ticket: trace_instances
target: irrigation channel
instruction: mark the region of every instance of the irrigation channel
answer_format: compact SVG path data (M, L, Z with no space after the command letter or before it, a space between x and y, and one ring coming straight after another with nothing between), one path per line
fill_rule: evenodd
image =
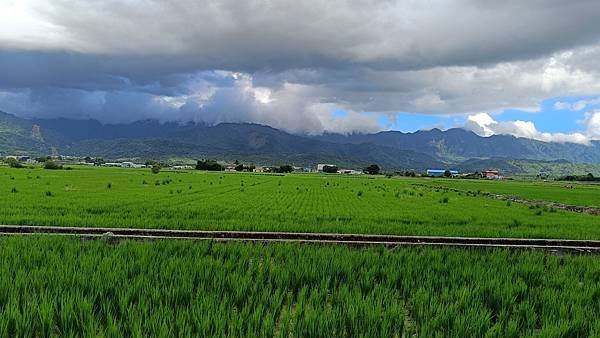
M30 235L34 234L76 236L84 238L106 238L111 240L132 239L147 240L170 239L226 241L268 242L291 242L364 246L381 245L390 247L401 246L436 246L482 248L536 249L560 252L564 251L600 254L600 241L594 240L536 239L514 238L488 238L454 237L411 236L353 234L313 233L269 232L224 231L167 230L161 229L104 228L70 227L13 225L0 225L0 235Z

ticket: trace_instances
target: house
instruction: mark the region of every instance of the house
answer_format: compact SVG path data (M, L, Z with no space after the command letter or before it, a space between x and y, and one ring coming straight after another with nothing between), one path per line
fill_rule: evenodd
M317 164L317 171L319 172L323 172L323 168L326 167L336 167L336 165L332 164Z
M189 165L176 165L171 167L173 168L171 169L178 170L184 170L195 169L191 166Z
M253 170L253 172L260 173L265 172L265 168L261 166L256 166Z
M445 176L445 174L447 171L449 172L451 176L455 176L459 174L460 173L456 170L435 169L434 169L427 169L426 174L427 172L427 176L440 177Z
M499 172L498 170L494 170L490 169L482 172L482 177L488 179L502 179L502 177Z
M111 167L122 167L122 164L120 163L115 163L117 162L111 163L113 162L108 162L103 164L102 165L102 166Z

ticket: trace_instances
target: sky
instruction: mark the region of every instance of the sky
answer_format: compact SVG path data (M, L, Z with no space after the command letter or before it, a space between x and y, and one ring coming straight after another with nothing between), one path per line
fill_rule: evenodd
M281 1L193 0L134 1L0 0L0 110L22 117L96 119L104 123L126 123L143 119L216 124L222 122L254 122L301 134L377 132L383 130L412 131L435 128L465 128L483 136L506 134L545 141L587 144L600 138L600 2L596 0L541 0L519 1L468 0L358 0L352 1L330 0Z

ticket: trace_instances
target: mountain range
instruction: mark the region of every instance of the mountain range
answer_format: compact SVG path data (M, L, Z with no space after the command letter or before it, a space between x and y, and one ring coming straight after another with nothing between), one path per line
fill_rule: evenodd
M244 123L224 123L213 126L196 123L163 123L153 120L138 121L130 124L103 124L94 120L46 119L25 119L0 111L0 155L21 154L39 155L54 154L99 157L110 159L134 158L139 159L208 158L220 160L237 160L259 164L280 164L289 163L302 166L313 166L317 163L333 163L346 167L361 167L375 162L387 169L411 169L420 170L430 167L454 167L468 169L480 169L492 164L508 165L509 160L520 159L542 162L600 163L600 142L595 141L590 145L566 143L550 143L504 135L484 137L463 129L451 129L444 131L437 129L407 133L388 131L371 134L325 134L316 136L291 134L268 126Z

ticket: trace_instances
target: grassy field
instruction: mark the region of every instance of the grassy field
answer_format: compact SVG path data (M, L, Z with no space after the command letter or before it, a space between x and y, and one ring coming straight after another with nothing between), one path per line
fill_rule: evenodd
M549 182L537 181L503 181L501 182L486 180L446 179L430 179L426 184L437 186L453 188L468 191L477 191L516 196L532 200L549 201L581 206L600 207L600 184L576 182L561 182L553 181Z
M361 233L503 237L534 237L600 239L600 218L590 215L536 208L475 196L413 186L413 184L439 182L460 188L466 188L464 181L436 181L421 179L395 179L340 176L298 175L276 176L255 174L191 172L162 172L156 175L147 170L112 168L76 168L72 170L15 169L2 168L0 172L0 224L11 224L196 229ZM534 191L531 184L520 182L481 182L481 186L518 190L528 195ZM569 189L560 190L554 185L535 185L536 189L553 200L575 198ZM588 198L592 201L598 200L596 195ZM596 187L580 189L594 191Z
M446 336L512 336L534 335L558 337L600 336L600 261L594 256L549 255L541 252L410 248L385 249L381 248L353 249L345 247L281 244L262 245L254 244L171 241L110 243L55 237L0 237L0 336L150 336L207 336L211 335L244 336L342 336L397 337L415 334L421 337Z

